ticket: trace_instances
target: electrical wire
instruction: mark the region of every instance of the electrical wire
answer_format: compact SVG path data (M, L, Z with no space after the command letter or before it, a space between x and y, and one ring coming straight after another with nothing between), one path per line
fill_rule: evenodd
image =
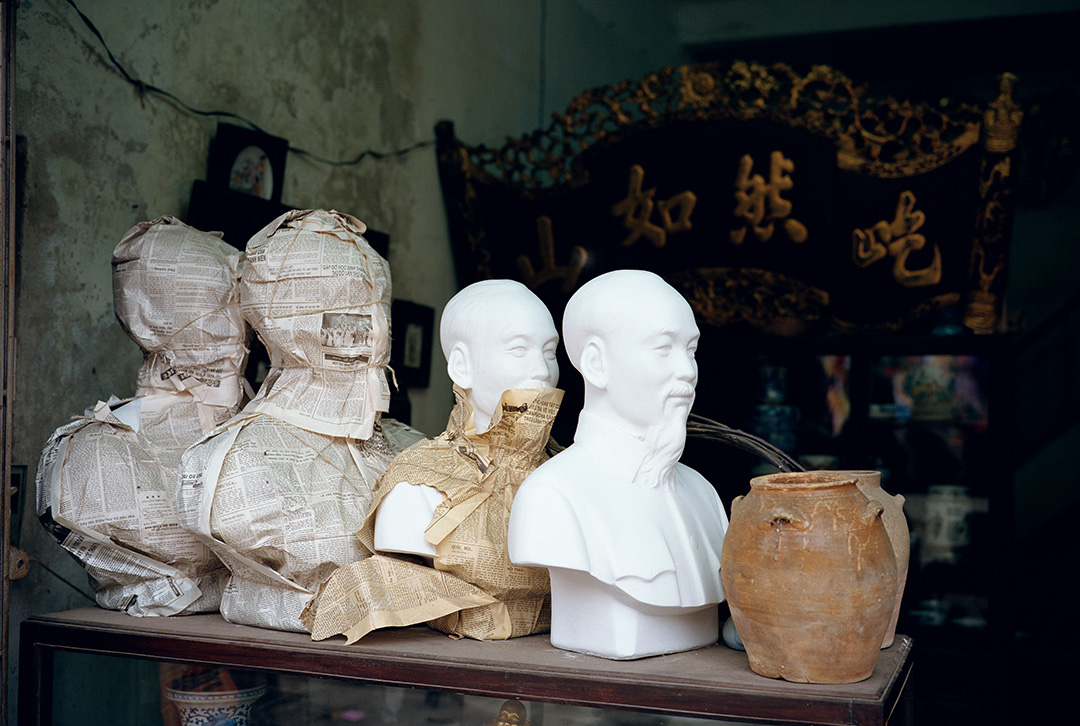
M161 96L191 114L202 116L224 118L237 121L262 134L272 135L250 119L232 112L219 110L206 110L194 108L172 93L152 84L148 84L130 73L115 57L98 28L82 11L73 0L66 0L67 4L77 13L84 24L99 41L109 60L122 77L136 89L141 97L147 94ZM417 142L409 146L389 152L366 150L351 159L337 160L327 158L304 149L288 145L288 151L326 165L338 167L357 165L367 157L379 160L404 156L416 150L434 145L435 141L430 139Z

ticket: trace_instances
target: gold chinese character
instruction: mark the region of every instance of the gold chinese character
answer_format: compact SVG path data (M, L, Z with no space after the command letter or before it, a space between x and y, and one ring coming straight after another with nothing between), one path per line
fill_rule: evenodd
M568 293L573 290L587 259L587 252L582 246L576 246L571 249L569 264L560 267L555 264L554 246L551 219L546 216L541 216L536 219L538 240L542 266L540 270L536 271L529 257L523 254L518 256L518 265L527 286L534 290L551 279L563 278L562 291Z
M768 182L759 174L750 175L755 161L750 155L744 155L740 160L735 186L736 205L734 215L747 223L742 228L730 231L730 240L737 245L744 241L748 225L757 240L764 242L772 239L775 221L782 220L782 227L791 241L798 243L804 242L808 236L807 228L799 221L788 218L792 210L792 203L782 198L781 193L794 187L790 174L794 171L794 162L785 158L780 151L772 151L770 159L770 169Z
M644 169L638 165L630 167L627 197L611 206L611 215L623 217L623 225L631 232L622 242L622 246L630 246L643 236L651 242L654 247L659 248L665 246L667 234L691 229L690 217L696 202L696 195L690 191L684 191L665 200L654 200L656 187L643 191ZM659 212L661 225L654 224L651 220L654 209Z
M941 253L937 245L933 246L933 260L928 267L918 270L908 270L906 262L912 251L923 249L926 243L924 235L916 233L925 223L925 213L914 209L916 200L914 195L909 189L899 195L893 222L880 221L868 229L854 229L853 234L853 258L856 265L866 267L890 255L893 259L893 277L899 284L911 287L932 285L940 282L942 273Z

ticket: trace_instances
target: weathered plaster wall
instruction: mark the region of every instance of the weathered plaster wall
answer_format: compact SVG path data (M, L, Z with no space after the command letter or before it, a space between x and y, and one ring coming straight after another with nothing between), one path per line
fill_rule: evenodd
M366 148L388 152L432 137L435 122L452 118L462 139L492 144L533 129L582 88L638 75L650 66L681 61L664 12L647 0L620 3L619 14L593 0L442 0L174 0L149 3L138 0L78 0L78 5L97 26L117 59L137 78L168 90L195 108L231 111L252 119L269 132L323 157L350 158ZM64 0L22 0L18 9L16 51L16 130L28 143L21 226L17 330L19 347L13 460L35 472L38 455L49 433L101 397L132 395L140 354L116 323L112 311L110 253L124 232L137 222L170 213L184 219L192 182L205 177L206 151L218 120L189 114L161 98L140 95L109 63L101 45ZM334 208L354 214L389 235L395 296L440 308L457 291L432 147L395 159L334 168L292 154L287 161L282 202L293 206ZM20 546L37 559L28 578L12 584L12 629L27 615L89 604L64 578L88 593L84 572L52 542L34 520L31 486L19 522L14 523ZM429 389L411 391L414 424L433 435L442 429L452 400L448 378L437 355ZM107 702L109 689L126 677L107 669L100 679L83 683ZM114 722L140 721L121 704L114 704ZM541 63L541 18L547 15L546 62ZM14 719L14 697L6 706Z

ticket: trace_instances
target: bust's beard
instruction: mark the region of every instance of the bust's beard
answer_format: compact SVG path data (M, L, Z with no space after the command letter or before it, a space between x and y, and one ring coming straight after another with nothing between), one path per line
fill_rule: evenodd
M674 476L674 470L682 455L686 440L686 423L688 412L680 407L677 411L651 427L645 438L649 451L639 468L635 480L650 486L669 482Z

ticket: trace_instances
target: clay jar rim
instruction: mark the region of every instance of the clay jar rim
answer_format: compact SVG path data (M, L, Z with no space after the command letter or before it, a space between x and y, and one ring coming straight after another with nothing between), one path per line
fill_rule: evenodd
M779 472L760 476L752 478L750 482L751 488L781 490L795 489L814 490L819 490L857 484L858 479L853 472L847 472L841 473L816 470L797 472Z
M829 473L836 473L854 477L859 481L864 481L880 483L882 476L882 471L874 469L838 469L836 470L829 470Z

